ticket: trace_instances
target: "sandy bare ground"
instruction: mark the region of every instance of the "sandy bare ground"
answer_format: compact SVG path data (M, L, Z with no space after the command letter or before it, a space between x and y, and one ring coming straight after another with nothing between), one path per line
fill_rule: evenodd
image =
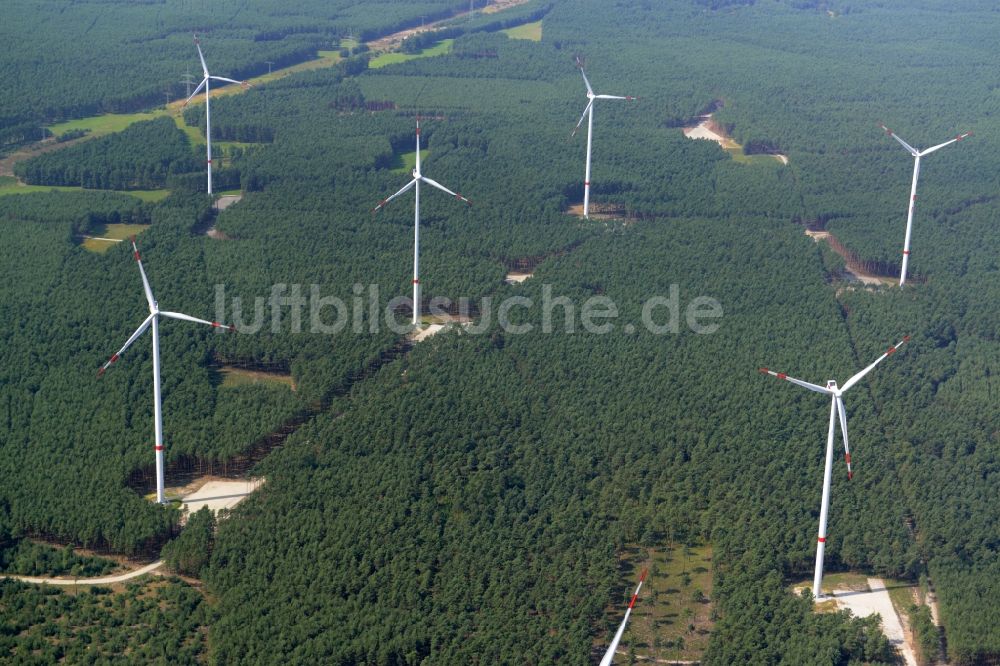
M221 195L216 202L215 206L217 210L222 211L241 200L243 196L242 194L236 195Z
M522 283L533 276L533 273L529 272L524 272L514 271L507 274L505 278L505 283L509 285L518 284Z
M429 338L441 332L441 331L450 329L456 326L464 327L469 325L473 322L469 317L458 315L446 315L434 316L431 322L420 326L408 335L409 339L414 342L420 342Z
M694 139L710 140L715 142L725 149L739 149L742 147L733 140L725 135L712 120L711 114L701 117L701 121L697 126L683 128L683 133L687 138Z
M223 195L219 197L215 203L215 208L220 212L241 201L243 194L237 195ZM210 228L206 230L205 235L216 240L232 240L232 238L217 229L214 223Z
M445 329L445 325L441 324L431 324L417 329L412 333L410 335L410 339L416 342L420 342L429 338Z
M878 613L881 617L881 621L883 632L891 644L899 650L908 666L917 666L915 654L911 646L907 644L902 622L896 613L883 580L879 578L867 578L869 591L839 590L834 590L833 596L839 608L850 610L856 617L866 617Z
M687 138L694 139L710 140L718 143L723 149L730 150L742 150L742 146L726 135L722 130L712 119L712 114L701 116L701 121L697 126L683 128L683 133ZM773 157L784 165L789 164L788 157L782 154L770 154Z
M124 582L150 573L159 574L158 569L164 565L163 559L135 570L119 575L90 578L76 578L56 577L52 578L11 575L5 575L0 577L14 579L29 583L67 586L80 585L105 585Z
M622 219L622 216L605 213L601 213L594 210L595 206L592 201L589 215L589 219L594 220L615 220ZM564 212L577 217L583 218L583 203L570 205Z
M180 502L185 506L187 514L195 512L206 506L214 513L218 513L222 509L231 509L264 483L264 479L231 480L210 480L204 483L196 490L185 495Z

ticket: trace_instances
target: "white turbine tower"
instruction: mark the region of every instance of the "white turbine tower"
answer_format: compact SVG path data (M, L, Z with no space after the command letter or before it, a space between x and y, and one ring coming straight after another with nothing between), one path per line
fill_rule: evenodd
M158 320L160 316L192 322L234 331L234 328L215 322L199 319L185 314L160 310L152 292L141 262L140 256L133 237L132 242L134 254L141 276L145 295L149 308L149 315L128 339L120 350L112 356L97 372L100 377L148 328L152 329L154 408L154 425L157 492L157 503L165 503L164 490L163 442L161 404L160 363Z
M420 126L418 117L416 125L416 158L415 167L412 173L413 177L410 182L394 194L378 203L371 213L376 213L390 201L415 187L414 253L412 285L413 283L413 325L419 325L420 309L419 257L420 203L420 183L423 182L440 190L471 206L471 201L461 195L454 192L433 180L422 175L421 170L420 143Z
M850 378L842 387L838 387L836 380L829 380L824 387L793 378L783 373L773 371L767 368L761 368L760 372L791 382L806 389L831 396L831 410L828 431L821 508L813 586L813 593L815 600L823 597L821 588L831 486L835 426L839 416L840 427L844 444L846 465L848 470L848 479L852 478L851 465L847 429L847 417L842 395L856 384L883 360L897 351L910 337L906 336L896 345L891 347L870 365Z
M591 180L591 166L593 119L594 102L598 99L612 99L632 101L637 100L637 97L627 96L599 95L595 94L586 76L582 62L577 58L577 65L581 72L587 91L588 103L571 135L575 136L585 118L588 120L586 162L584 186L584 217L589 219L589 200Z
M252 86L248 82L210 75L200 47L200 41L195 34L195 43L203 70L203 79L194 92L190 94L182 106L183 109L204 87L205 97L206 127L207 157L207 193L212 195L212 153L210 107L210 79L238 84L246 88Z
M641 575L638 585L628 605L624 618L605 654L600 663L600 666L611 666L614 659L615 653L623 635L632 610L636 602L643 583L649 570L644 570Z
M897 140L914 158L914 166L904 241L903 254L900 281L900 287L905 284L910 247L911 232L915 205L917 198L917 186L919 175L921 158L942 148L972 135L971 131L964 133L944 143L934 146L923 151L919 151L911 146L883 124L879 126L890 136Z

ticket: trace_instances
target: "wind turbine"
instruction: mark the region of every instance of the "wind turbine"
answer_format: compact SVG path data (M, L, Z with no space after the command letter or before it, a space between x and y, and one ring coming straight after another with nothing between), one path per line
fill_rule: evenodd
M421 170L420 143L420 126L418 117L416 125L416 163L412 173L413 177L410 182L394 194L378 203L372 212L374 215L389 202L415 187L414 257L413 266L413 316L412 323L418 326L420 314L419 253L420 207L420 183L423 182L440 190L471 206L471 201L461 195L450 190L437 182L422 175Z
M199 319L185 314L160 310L151 290L147 277L144 271L134 237L132 241L134 257L138 265L145 295L149 308L149 315L128 339L120 350L112 356L98 371L98 376L102 375L148 328L152 329L154 408L155 458L156 462L157 502L161 504L165 503L164 490L163 442L161 404L160 361L158 322L160 316L202 324L235 332L235 327L226 326L217 322Z
M900 287L905 284L910 248L911 231L915 205L917 198L916 192L920 169L920 162L921 158L942 148L972 135L972 132L966 132L946 142L921 151L912 147L883 124L879 126L890 136L897 140L914 158L914 167L912 180L911 193L908 209L903 251L902 265L900 279Z
M200 41L196 34L194 40L203 70L203 79L194 92L190 94L183 104L182 109L204 88L205 96L206 126L207 156L207 193L212 195L212 154L210 108L210 79L238 84L246 88L252 86L248 82L210 75L200 47Z
M627 96L599 95L595 94L586 76L582 61L577 57L576 62L586 84L588 103L572 133L574 137L586 117L588 119L586 163L584 187L584 217L589 219L589 200L591 180L591 162L592 146L593 114L594 102L598 99L614 99L632 101L637 100L637 97Z
M644 570L641 575L638 585L629 603L623 620L605 654L600 663L600 666L611 666L618 646L623 635L629 618L633 608L637 600L638 595L649 570Z
M813 594L815 599L823 598L821 587L831 485L833 453L836 422L839 416L840 427L844 444L845 456L849 480L852 476L847 429L847 417L842 395L856 384L882 361L894 353L911 338L907 335L901 342L890 348L867 367L850 378L842 387L838 387L836 380L829 380L825 387L790 377L784 373L776 372L767 368L761 368L759 372L785 380L809 390L831 396L831 410L828 431L824 475L817 549L813 586Z

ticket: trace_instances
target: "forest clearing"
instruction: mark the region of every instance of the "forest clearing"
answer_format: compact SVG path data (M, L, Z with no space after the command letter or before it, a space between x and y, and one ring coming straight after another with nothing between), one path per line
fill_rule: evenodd
M287 386L290 390L295 391L295 382L290 374L278 372L271 372L254 369L223 365L217 370L222 378L221 387L232 387L248 385L255 385L259 383Z
M91 235L85 235L81 236L83 240L82 246L92 252L103 253L116 244L142 233L148 229L150 225L140 224L105 224L91 231Z
M782 154L750 155L745 154L742 146L726 134L724 130L712 119L712 114L701 115L700 122L696 125L682 128L684 136L690 139L701 140L708 140L718 143L723 150L729 153L734 160L740 163L751 163L755 161L774 159L784 165L789 164L788 156Z

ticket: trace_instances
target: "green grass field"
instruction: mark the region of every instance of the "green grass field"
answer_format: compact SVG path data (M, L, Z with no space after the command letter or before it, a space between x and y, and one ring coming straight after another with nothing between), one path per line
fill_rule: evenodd
M416 166L416 151L409 151L411 152L396 154L391 171L399 173L410 174ZM429 153L428 149L421 149L421 158L422 162L426 160Z
M81 187L75 186L25 185L19 184L13 177L0 177L0 196L35 193L40 192L67 191L99 191L97 190L85 190ZM121 193L130 195L147 202L154 202L162 200L170 194L170 190L135 190L133 191L117 191Z
M500 31L510 38L515 39L519 39L540 42L542 38L542 20L525 24Z
M454 39L445 39L437 44L422 51L416 54L410 54L395 52L384 53L372 59L369 63L370 68L375 69L419 58L443 55L451 52Z
M688 548L679 545L671 549L666 547L653 549L631 548L624 553L621 583L629 596L634 590L643 567L649 568L649 575L642 589L619 649L635 654L640 661L663 660L698 661L707 647L711 630L714 624L711 598L712 590L712 546L700 546ZM627 604L627 596L608 608L609 617L616 623L620 622ZM598 639L600 646L607 646L602 635Z
M222 387L234 387L250 385L283 385L294 391L295 387L293 378L289 375L262 372L231 367L224 367L219 370Z
M126 114L106 114L73 120L51 125L47 129L57 136L61 136L67 132L81 130L88 131L88 137L99 137L124 130L133 123L145 120L151 120L167 114L167 109L162 108L149 112Z
M150 225L112 224L107 224L88 235L93 237L84 239L81 245L86 249L92 252L103 253L118 243L134 235L138 235L147 229Z

